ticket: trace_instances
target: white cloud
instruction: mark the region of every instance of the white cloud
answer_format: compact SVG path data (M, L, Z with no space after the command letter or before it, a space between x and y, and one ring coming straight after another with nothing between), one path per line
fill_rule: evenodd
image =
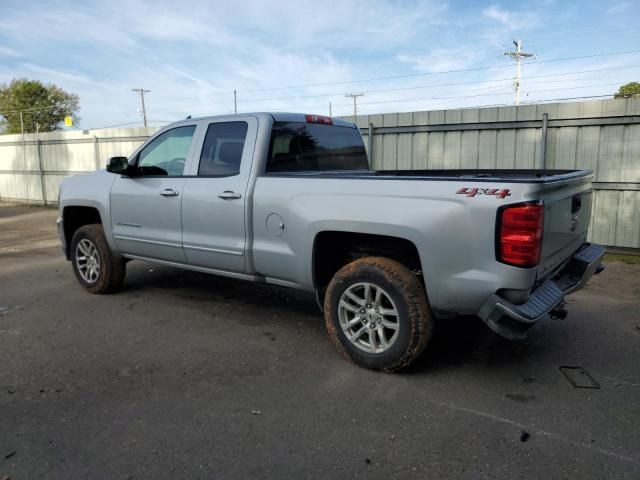
M509 30L517 30L526 26L529 28L538 23L537 20L537 15L530 11L512 11L502 8L497 5L491 5L483 10L482 13L485 18L496 21Z
M22 70L29 73L29 76L34 76L47 79L47 81L55 82L60 81L67 81L80 84L88 84L94 87L107 87L107 85L101 82L99 82L81 73L54 69L31 63L24 63L20 65Z
M454 48L447 49L443 48L437 48L424 55L412 55L402 54L398 55L398 60L412 65L415 70L426 72L443 72L464 69L479 61L478 51L471 46L468 47Z
M5 57L18 57L22 55L16 50L12 48L4 46L0 46L0 58L4 56Z

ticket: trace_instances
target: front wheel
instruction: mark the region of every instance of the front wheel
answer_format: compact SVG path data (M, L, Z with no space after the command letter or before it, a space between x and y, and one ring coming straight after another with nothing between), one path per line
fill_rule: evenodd
M73 236L71 244L71 259L75 275L80 283L91 293L100 294L112 293L120 289L123 283L126 271L125 261L111 251L105 237L102 225L98 224L89 224L79 228Z
M372 369L393 372L408 366L424 351L432 334L433 322L424 287L414 274L402 263L383 257L365 257L347 265L337 272L328 287L324 304L326 327L331 338L341 351L358 365Z

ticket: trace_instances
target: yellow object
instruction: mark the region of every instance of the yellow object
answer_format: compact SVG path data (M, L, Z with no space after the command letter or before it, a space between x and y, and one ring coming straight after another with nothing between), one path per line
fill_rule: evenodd
M68 116L67 115L64 119L64 124L69 127L73 126L73 121L72 117Z

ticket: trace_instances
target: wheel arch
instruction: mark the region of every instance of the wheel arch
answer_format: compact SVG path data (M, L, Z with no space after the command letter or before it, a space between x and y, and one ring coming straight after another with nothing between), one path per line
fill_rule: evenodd
M66 249L65 254L68 260L70 259L70 254L71 242L76 231L82 226L90 224L103 224L102 217L99 210L95 206L75 205L69 205L62 208L62 216L64 224L64 232Z
M369 233L333 230L325 230L317 233L314 238L312 254L312 276L314 288L318 297L318 301L322 302L324 292L332 277L345 265L357 259L369 256L380 256L393 259L401 263L421 277L422 269L422 263L418 249L414 242L402 237Z

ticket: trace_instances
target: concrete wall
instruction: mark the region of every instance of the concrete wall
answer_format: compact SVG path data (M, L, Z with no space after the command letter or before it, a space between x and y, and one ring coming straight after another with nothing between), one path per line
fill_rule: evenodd
M401 113L359 116L356 120L362 131L375 169L392 170L397 169L522 168L591 169L595 172L594 195L594 210L590 235L592 241L612 246L640 248L640 100L605 100L584 102ZM157 128L127 128L41 134L38 139L33 135L10 135L0 136L0 198L35 203L56 203L59 183L64 176L104 167L109 156L128 155ZM369 130L374 133L369 141Z

